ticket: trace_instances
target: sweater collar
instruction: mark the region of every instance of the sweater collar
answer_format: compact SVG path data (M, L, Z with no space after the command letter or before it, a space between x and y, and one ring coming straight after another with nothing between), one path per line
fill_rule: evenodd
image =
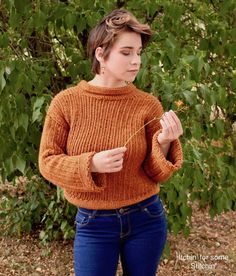
M132 84L134 83L129 83L127 86L110 88L111 87L102 87L89 84L87 81L83 80L81 80L78 85L87 92L92 94L103 95L108 95L112 96L123 95L129 94L135 91L135 85Z

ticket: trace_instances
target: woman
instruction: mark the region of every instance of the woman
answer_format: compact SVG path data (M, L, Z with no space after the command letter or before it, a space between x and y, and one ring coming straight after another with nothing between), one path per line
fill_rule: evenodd
M45 121L41 140L39 158L39 166L41 174L47 179L64 190L65 199L79 207L76 217L76 233L74 243L74 262L75 274L81 276L109 276L116 275L117 264L120 255L124 275L137 276L151 276L156 274L157 267L166 242L167 232L167 222L163 206L158 194L160 190L160 182L166 181L173 173L181 167L183 160L181 144L178 138L183 132L180 120L172 110L163 114L163 109L158 99L152 95L138 89L132 84L139 70L141 62L141 52L146 46L151 36L151 31L148 25L139 23L133 15L125 10L114 10L109 14L91 31L88 41L88 52L92 62L92 70L96 76L90 81L82 80L75 86L62 91L54 97L50 105ZM161 120L154 120L148 124L153 118L162 116ZM141 127L141 130L129 140L132 135Z

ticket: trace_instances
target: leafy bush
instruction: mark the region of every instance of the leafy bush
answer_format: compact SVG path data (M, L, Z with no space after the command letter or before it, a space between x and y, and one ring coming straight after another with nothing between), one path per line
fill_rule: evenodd
M15 179L15 183L1 185L1 200L0 204L1 208L0 215L2 228L5 234L9 234L16 233L20 235L22 231L30 232L36 225L40 224L42 214L45 213L48 203L45 197L45 184L36 181L36 177L29 181L22 177L17 178L19 179ZM49 191L48 186L46 191Z
M5 183L6 184L0 186L0 218L1 234L16 234L20 237L23 232L30 232L37 229L40 230L40 238L44 243L52 239L61 238L68 239L74 237L74 219L77 208L69 204L64 198L61 190L58 187L56 194L54 187L52 188L44 182L38 177L34 176L31 180L21 177L15 179L14 185Z

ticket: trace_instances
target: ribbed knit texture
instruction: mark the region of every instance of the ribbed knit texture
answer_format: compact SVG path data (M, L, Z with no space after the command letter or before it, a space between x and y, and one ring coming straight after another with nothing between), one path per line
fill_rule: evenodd
M111 209L118 208L136 203L158 193L160 189L160 183L165 181L177 170L183 165L183 155L179 138L171 143L167 158L163 154L158 143L157 138L162 128L159 121L155 120L147 125L132 138L127 145L127 150L124 155L123 167L121 171L110 173L98 173L91 172L91 160L95 153L124 146L125 142L141 127L156 116L160 117L163 113L163 109L158 99L152 95L138 89L132 84L118 88L106 88L94 86L83 80L77 86L69 88L57 94L53 99L49 107L44 124L39 153L39 169L44 178L61 187L67 200L78 207L97 209Z

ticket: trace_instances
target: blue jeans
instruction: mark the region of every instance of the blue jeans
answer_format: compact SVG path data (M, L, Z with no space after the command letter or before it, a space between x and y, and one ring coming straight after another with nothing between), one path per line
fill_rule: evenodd
M167 222L164 209L161 201L158 195L154 195L138 203L117 209L107 210L95 210L83 208L79 208L76 217L76 233L74 243L74 268L76 276L115 276L118 264L119 254L123 271L123 275L128 276L152 276L156 275L157 268L167 239Z

